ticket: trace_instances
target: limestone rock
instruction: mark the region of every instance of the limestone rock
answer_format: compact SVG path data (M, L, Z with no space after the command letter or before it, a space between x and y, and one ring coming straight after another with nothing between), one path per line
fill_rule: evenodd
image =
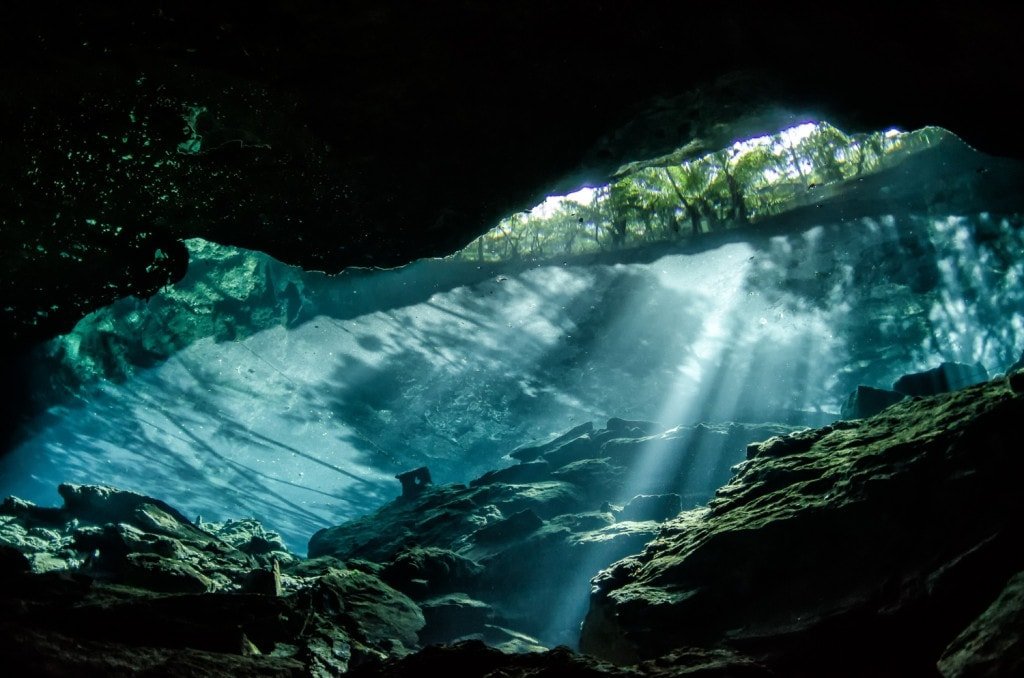
M263 563L272 560L282 564L287 564L297 561L296 557L289 552L279 534L265 529L260 522L252 518L229 520L222 522L203 522L200 527L226 544L247 554L260 558Z
M635 420L628 420L614 417L607 420L606 429L610 431L614 431L618 437L641 437L654 434L666 429L665 426L654 422Z
M514 455L524 462L483 476L466 485L426 486L416 495L390 502L372 515L317 532L310 541L309 554L313 559L329 556L355 567L356 560L384 564L380 577L415 600L425 601L443 595L460 595L487 604L492 611L494 624L551 644L574 643L589 593L587 580L602 567L643 547L659 530L658 522L678 513L683 503L679 489L686 491L686 505L708 500L712 486L727 479L731 465L742 459L748 442L794 430L787 426L728 424L681 426L653 434L657 424L612 419L604 430L583 424L544 443L522 448ZM622 503L639 494L648 494L628 505L618 524L610 510L611 502ZM651 464L664 466L657 473L637 474L634 469ZM457 640L459 636L442 637L436 626L430 640ZM607 504L609 511L596 510Z
M391 586L415 598L417 593L424 595L434 595L461 590L470 590L474 588L473 580L481 574L482 568L478 563L464 556L449 550L438 548L411 547L398 553L382 570L381 577Z
M63 511L81 520L99 524L123 521L126 516L135 514L144 520L149 520L155 528L159 522L162 529L175 534L186 533L192 524L186 517L163 501L132 492L110 487L90 485L62 484L58 487L58 492L64 501Z
M483 527L473 533L472 538L478 543L506 542L521 538L526 536L543 526L544 522L532 509L525 509L501 520Z
M214 582L188 563L169 558L164 558L153 554L133 553L126 556L122 574L118 577L119 581L150 591L172 593L203 593L216 589Z
M135 493L102 486L62 485L59 489L65 504L60 508L42 507L10 497L0 507L0 542L23 552L33 572L77 570L112 583L123 583L156 592L193 592L235 590L246 586L253 570L272 570L275 563L291 564L297 560L284 546L277 534L267 531L253 519L196 525L163 501Z
M899 392L860 385L852 392L842 406L840 414L843 419L857 419L872 416L882 411L887 407L900 401L906 396Z
M456 593L430 599L420 604L426 624L420 634L420 640L425 644L448 641L454 638L460 638L484 632L486 623L493 617L494 613L490 605L460 593Z
M411 599L388 586L375 577L356 570L332 570L322 576L310 594L316 606L327 616L345 615L349 620L350 633L362 643L380 651L386 656L403 654L418 647L417 634L424 625L423 613Z
M551 473L551 478L571 483L579 487L590 497L604 500L618 495L626 474L626 467L613 463L608 457L596 459L584 459L569 463Z
M551 466L546 460L538 460L515 465L502 469L488 472L469 483L471 487L498 482L509 484L518 484L542 481L548 478L551 471Z
M954 391L969 386L984 382L988 379L988 373L982 365L978 364L970 365L952 362L943 362L938 367L921 372L905 375L896 380L893 385L893 391L910 396L925 396Z
M536 460L547 452L556 448L569 441L590 433L593 429L593 422L585 422L543 443L535 443L519 448L509 453L510 457L524 463Z
M653 658L682 647L715 647L726 644L754 661L787 674L815 675L922 674L933 672L943 648L980 613L978 601L994 600L1022 563L1017 551L1024 505L1018 483L1024 469L1017 432L1024 413L1024 398L1000 380L944 395L896 404L875 417L798 434L759 445L708 507L685 512L665 525L660 535L639 553L602 572L594 581L595 590L583 630L581 649L621 663Z
M947 678L965 678L969 676L1007 676L1024 674L1024 638L1021 633L1024 628L1024 572L1019 572L1010 579L1006 586L993 603L976 619L954 639L944 652L938 663L939 672Z

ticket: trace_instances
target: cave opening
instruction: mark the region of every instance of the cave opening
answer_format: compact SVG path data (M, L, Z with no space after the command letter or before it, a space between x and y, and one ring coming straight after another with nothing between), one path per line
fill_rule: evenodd
M169 503L190 529L279 562L276 587L300 595L316 562L377 581L401 598L416 630L402 648L474 637L513 652L578 644L594 577L617 561L640 551L683 511L701 512L765 440L875 415L892 404L971 386L1012 371L1024 348L1024 235L1020 208L1021 162L981 154L943 128L848 134L825 122L805 122L697 155L685 149L621 166L608 183L585 186L506 218L455 253L393 269L351 268L335 276L301 270L263 253L195 238L186 241L190 265L184 278L144 299L128 297L101 308L32 353L32 394L38 415L25 424L0 460L0 495L18 497L3 505L5 535L39 572L82 569L175 590L247 590L248 580L161 570L157 535L183 537L154 519L121 516L104 528L41 519L59 484L66 509L99 503L89 486L111 486ZM396 477L423 467L430 470L400 498ZM197 152L202 141L193 107L185 153ZM381 635L399 633L392 619Z

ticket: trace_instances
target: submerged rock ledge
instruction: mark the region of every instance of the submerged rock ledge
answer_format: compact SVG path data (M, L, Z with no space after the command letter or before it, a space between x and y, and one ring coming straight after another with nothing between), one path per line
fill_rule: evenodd
M655 424L611 420L602 431L588 426L512 454L521 464L486 474L467 486L425 486L367 518L315 534L308 561L296 557L256 522L193 523L162 501L112 488L64 485L62 508L43 508L10 498L0 509L0 663L38 675L370 675L409 676L445 672L471 676L531 676L1012 675L1024 664L1018 629L1022 613L1021 457L1015 434L1024 410L1024 371L955 393L903 401L873 417L787 433L769 426L679 427L659 434ZM679 507L679 494L643 495L620 507L636 487L622 479L645 448L669 460L691 458L690 472L701 467L692 457L709 436L733 443L759 434L767 441L750 444L731 481L706 505L659 522ZM607 563L610 554L634 551L653 538L642 551L612 565L596 576L578 655L563 648L544 651L531 636L572 620L558 609L560 591ZM662 474L649 489L669 490L680 476Z

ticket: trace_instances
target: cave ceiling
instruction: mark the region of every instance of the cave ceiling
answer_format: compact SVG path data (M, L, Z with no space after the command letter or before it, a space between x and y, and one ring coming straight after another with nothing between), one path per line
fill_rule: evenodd
M454 251L512 211L527 207L548 193L603 180L623 164L688 145L696 154L809 117L825 118L849 131L930 125L947 127L984 152L1019 157L1024 149L1015 103L1024 93L1018 37L1021 9L888 7L883 13L837 4L610 2L421 3L233 2L113 3L7 2L0 9L0 255L3 259L0 287L5 339L18 348L67 330L85 313L128 294L146 296L183 274L188 258L181 239L194 237L261 250L287 262L332 273L348 266L393 266Z

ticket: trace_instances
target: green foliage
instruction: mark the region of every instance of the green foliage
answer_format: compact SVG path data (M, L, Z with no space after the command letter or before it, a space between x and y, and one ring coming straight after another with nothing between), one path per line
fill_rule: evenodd
M827 123L807 123L776 134L740 142L722 150L679 163L678 154L643 163L633 163L607 185L548 200L531 211L510 216L454 256L462 259L488 262L547 259L602 252L698 237L704 233L748 226L821 199L824 191L840 191L845 184L895 165L910 155L937 144L948 134L939 128L927 128L909 133L891 131L849 136Z

